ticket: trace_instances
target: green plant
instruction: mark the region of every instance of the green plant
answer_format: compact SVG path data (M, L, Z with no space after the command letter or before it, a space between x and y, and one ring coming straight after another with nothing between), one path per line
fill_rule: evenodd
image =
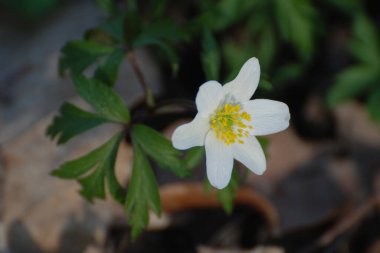
M159 66L170 66L169 80L178 80L181 68L201 68L205 80L218 80L225 83L235 76L243 63L253 55L259 59L264 78L260 81L259 92L269 92L273 87L267 79L270 75L276 87L301 78L303 74L312 68L311 64L319 54L316 42L323 38L323 16L315 2L310 0L225 0L183 1L157 0L137 1L96 0L97 5L107 13L107 18L94 28L85 31L83 38L69 42L62 48L59 69L62 75L69 74L78 93L94 110L86 111L70 103L64 103L46 133L57 140L58 144L63 144L84 132L103 124L119 124L123 129L101 146L79 158L65 163L54 171L53 175L66 179L76 179L82 186L81 194L90 201L96 198L105 198L107 190L123 206L133 228L132 232L134 239L148 223L148 210L160 215L160 202L157 183L152 168L152 161L163 169L169 170L180 178L191 174L194 167L203 159L204 148L194 148L186 152L176 150L161 133L146 123L150 118L162 116L173 109L170 105L161 110L162 103L158 102L143 74L135 53L138 48L148 49ZM354 37L349 50L359 63L337 75L337 81L327 95L330 106L365 93L369 110L374 119L380 122L380 90L376 82L380 79L379 74L380 45L377 30L365 15L356 15L357 10L361 10L361 3L357 1L327 0L322 2L354 18ZM113 88L118 79L120 66L123 61L129 61L144 92L144 115L137 117ZM132 176L127 189L123 188L115 176L114 165L120 143L130 139L134 152ZM241 180L235 173L228 187L218 192L218 197L227 212L231 212L234 194ZM193 56L199 60L201 66L187 66L180 53L193 45L200 49L199 53ZM193 101L179 101L174 101L175 106L194 106ZM284 49L291 57L283 59ZM128 80L123 80L124 85L129 85ZM260 139L261 143L266 143L265 139Z
M356 61L356 63L343 71L336 76L336 82L329 92L327 99L330 106L334 106L340 103L360 97L365 97L368 111L373 120L380 125L380 87L379 83L380 77L380 33L373 23L363 14L358 14L355 18L353 24L353 37L349 45L348 50Z

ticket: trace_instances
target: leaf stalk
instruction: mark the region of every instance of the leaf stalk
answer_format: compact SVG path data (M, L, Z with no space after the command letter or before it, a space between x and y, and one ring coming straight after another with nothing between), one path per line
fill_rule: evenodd
M145 80L144 76L139 65L138 64L135 53L134 51L130 51L129 53L128 51L128 58L131 64L133 69L135 72L138 79L139 83L143 89L146 103L149 108L153 108L155 105L155 101L152 89L151 88L147 83Z

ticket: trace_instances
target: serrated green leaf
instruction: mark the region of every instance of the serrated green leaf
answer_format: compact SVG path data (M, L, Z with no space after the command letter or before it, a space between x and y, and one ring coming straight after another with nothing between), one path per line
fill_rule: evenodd
M82 178L78 180L82 188L80 191L80 193L83 197L91 202L95 198L104 199L105 197L105 171L102 169L96 169L93 173L86 177Z
M228 185L228 186L223 189L217 191L217 197L224 209L227 214L231 214L233 210L234 203L234 199L239 185L239 179L237 174L235 170L232 173L231 179Z
M217 43L213 35L209 30L205 29L203 33L202 48L201 60L204 73L205 73L206 79L211 80L218 80L219 78L220 69L221 61L220 51Z
M128 123L130 119L129 111L124 102L121 98L113 89L109 87L105 84L97 80L93 79L88 79L82 75L78 74L74 74L72 77L77 91L82 98L89 104L103 117L111 121L122 123Z
M361 94L373 85L373 84L378 78L378 72L372 68L364 65L360 65L353 67L349 68L339 74L336 79L336 82L329 91L327 97L327 101L330 106L334 106L342 102L352 99L357 96Z
M74 73L80 73L93 63L100 57L106 55L110 53L114 50L112 47L104 45L98 43L93 41L78 40L76 41L71 41L66 44L61 50L62 55L59 62L59 71L62 75L68 68Z
M75 160L70 161L66 162L63 164L57 169L52 172L52 175L60 178L67 179L75 179L83 175L91 169L98 163L99 157L101 157L103 152L103 146L94 150L86 155Z
M368 110L371 118L380 126L380 87L377 87L377 88L374 92L370 94L368 102Z
M151 35L142 33L135 38L134 39L132 44L133 48L137 48L145 46L156 46L160 49L161 49L163 53L165 53L171 65L173 73L175 74L178 72L179 66L179 62L177 54L173 48L163 41Z
M104 63L99 66L96 71L94 77L110 86L113 87L117 79L119 68L120 65L124 57L124 52L120 49L115 49L107 58Z
M275 7L277 22L279 29L284 40L292 43L295 49L298 53L302 59L307 60L311 58L314 48L314 43L315 23L318 19L315 18L316 12L309 0L300 1L294 0L289 0L285 1L281 0L275 0Z
M151 167L140 146L138 141L135 140L136 135L132 134L133 146L134 154L131 180L128 187L128 191L125 205L125 209L129 218L129 223L132 227L132 236L134 240L148 224L149 220L149 214L148 212L150 208L158 215L161 213L160 200L158 185Z
M110 192L114 199L120 203L123 203L125 200L126 194L126 190L121 186L116 177L114 170L108 169L107 168L106 173L108 188L109 192ZM113 161L113 165L111 164L113 168L114 167L115 161Z
M162 134L151 128L143 125L135 124L132 129L132 134L134 139L149 156L156 161L159 166L170 170L178 176L183 177L188 176L191 172L186 165L186 163L182 158L181 160L182 153L173 147L171 142L162 135Z
M354 39L349 45L350 51L358 60L365 64L370 65L374 67L379 66L380 62L380 41L379 32L375 25L365 16L362 13L355 18L353 27Z
M121 13L111 17L110 19L100 25L98 28L99 29L105 32L111 36L117 41L119 42L123 42L124 40L124 23L126 18L126 14Z
M117 134L101 146L84 156L72 161L67 162L62 165L56 170L52 172L52 175L66 179L78 179L78 180L82 187L80 194L90 201L94 198L105 198L105 177L107 177L108 187L110 192L115 199L121 202L125 201L125 191L117 181L114 170L117 153L120 142L123 138L124 134L122 132Z
M357 39L361 40L363 42L367 45L372 49L378 48L379 46L378 30L374 24L363 14L356 16L354 23L354 33Z
M47 135L53 139L57 137L58 138L57 143L60 144L66 143L69 140L79 134L95 127L107 121L108 120L103 118L98 115L84 111L76 106L69 103L64 103L61 107L59 116L54 117L52 124L48 127L47 131Z

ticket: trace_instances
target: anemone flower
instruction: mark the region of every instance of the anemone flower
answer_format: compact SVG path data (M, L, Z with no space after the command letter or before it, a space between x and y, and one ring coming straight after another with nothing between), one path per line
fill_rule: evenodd
M223 86L218 81L209 81L200 86L196 98L197 114L191 122L180 126L174 131L172 138L173 146L178 149L183 150L196 146L205 146L207 174L210 184L219 189L226 187L231 179L234 158L240 162L253 172L260 175L266 170L266 159L262 148L255 136L267 135L284 130L289 126L290 115L288 106L284 103L277 101L265 99L258 99L250 100L258 86L260 75L260 67L257 58L250 58L242 67L236 78Z

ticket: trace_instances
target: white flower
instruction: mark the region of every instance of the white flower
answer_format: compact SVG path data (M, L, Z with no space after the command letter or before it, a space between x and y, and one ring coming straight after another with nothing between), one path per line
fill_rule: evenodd
M210 183L215 187L221 189L227 186L230 181L234 158L239 161L255 173L261 175L266 169L266 161L264 153L258 141L255 136L266 135L281 131L287 128L289 124L290 115L288 106L281 102L265 99L250 100L258 85L260 77L260 67L257 58L251 58L244 64L236 78L223 86L216 81L209 81L200 86L196 97L197 115L191 122L180 126L174 131L172 138L173 146L178 149L182 150L197 146L205 146L207 174Z

